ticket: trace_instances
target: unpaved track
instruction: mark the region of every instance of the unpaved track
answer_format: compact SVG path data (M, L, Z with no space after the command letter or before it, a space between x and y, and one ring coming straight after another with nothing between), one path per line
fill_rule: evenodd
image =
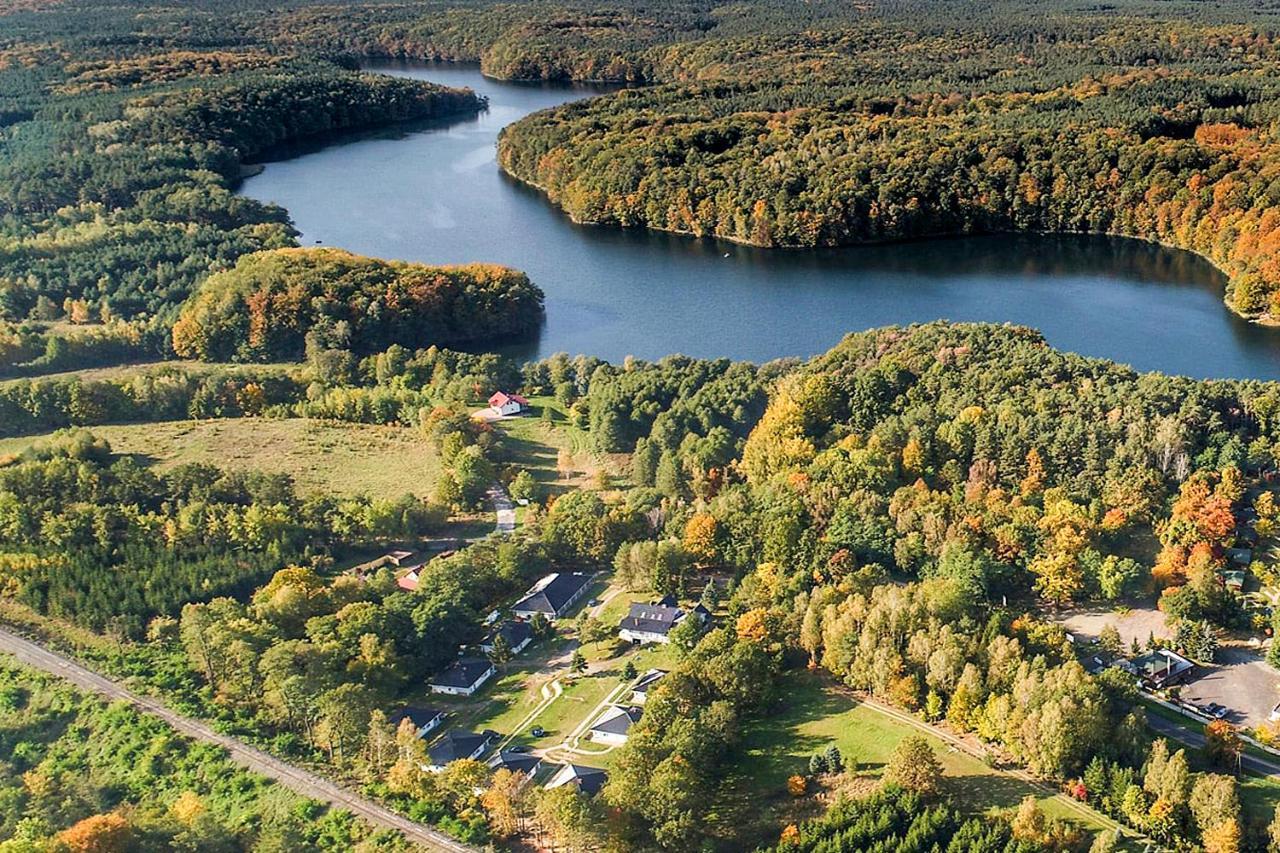
M474 853L475 848L463 844L437 831L403 817L376 803L346 790L323 778L275 758L234 738L220 733L203 723L177 713L156 700L142 696L62 656L6 630L0 628L0 652L8 653L25 665L53 674L83 689L100 694L110 699L125 701L159 718L185 736L224 748L234 761L303 795L347 810L378 826L401 832L408 839L429 849L463 853Z

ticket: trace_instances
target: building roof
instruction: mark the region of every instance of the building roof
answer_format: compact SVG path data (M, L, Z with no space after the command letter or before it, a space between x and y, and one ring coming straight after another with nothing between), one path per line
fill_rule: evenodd
M445 733L428 751L429 759L433 765L442 766L456 760L469 758L479 749L489 743L492 735L488 732L481 734L463 730L453 729Z
M484 676L492 667L492 663L484 658L460 658L443 671L430 679L430 685L443 687L468 688L472 686Z
M420 582L420 576L422 564L411 566L397 577L397 585L402 589L412 592L416 590Z
M652 690L656 684L664 678L668 673L668 671L655 668L642 673L633 686L633 691L639 693L644 694Z
M625 735L634 723L638 722L642 713L642 708L632 706L610 705L601 715L591 728L591 732L598 732L615 735Z
M502 623L482 640L481 645L486 648L492 647L495 639L499 635L503 636L510 648L515 649L525 642L532 638L532 627L528 622L521 620L511 620Z
M548 790L568 784L574 784L584 793L591 797L597 794L603 787L607 780L607 774L604 770L575 764L566 764L557 772L547 784Z
M619 627L630 631L666 635L686 616L685 612L679 608L658 604L635 603L631 605L628 615L621 620Z
M1163 681L1192 669L1195 665L1189 660L1171 651L1163 649L1140 656L1127 662L1140 677L1158 681Z
M502 750L491 758L487 763L490 768L495 770L504 768L513 772L519 772L531 776L536 772L541 763L541 757L527 752L515 752L508 750Z
M591 582L591 576L584 573L553 573L544 577L528 591L524 597L513 606L513 612L540 612L550 616L559 615L570 603Z
M445 712L435 708L420 706L406 706L391 716L389 721L393 727L398 727L403 720L408 719L419 729L426 727L443 716Z
M495 407L500 407L509 402L513 401L522 406L530 406L529 401L521 395L515 394L510 394L500 391L496 391L489 399L489 405Z

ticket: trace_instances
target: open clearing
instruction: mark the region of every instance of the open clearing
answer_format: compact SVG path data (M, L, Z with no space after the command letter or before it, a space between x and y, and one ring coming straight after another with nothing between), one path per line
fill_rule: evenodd
M786 792L786 779L793 774L805 774L810 755L835 744L848 762L856 761L861 773L878 778L898 742L918 731L839 691L828 688L814 675L796 672L780 690L786 698L785 708L751 725L745 734L740 761L739 795L744 819L772 817L776 825L779 814L795 806ZM1047 815L1073 821L1092 833L1107 828L1101 821L1086 822L1057 797L1053 797L1023 781L999 771L933 737L929 739L945 772L944 788L964 810L976 813L1015 808L1027 794L1035 795Z
M186 463L206 463L239 470L255 470L292 475L301 492L325 491L340 494L366 493L377 496L396 497L408 493L427 497L436 482L440 461L428 444L414 431L405 428L302 419L231 418L203 421L180 421L91 427L91 432L108 440L116 453L135 455L141 462L162 470ZM43 435L0 440L0 455L18 452L49 436Z

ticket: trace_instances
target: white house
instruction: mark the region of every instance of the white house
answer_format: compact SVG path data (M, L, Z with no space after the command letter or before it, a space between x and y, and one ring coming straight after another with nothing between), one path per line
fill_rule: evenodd
M450 762L466 759L478 759L499 735L495 732L487 731L481 734L454 729L445 733L440 740L428 750L429 763L424 768L431 772L442 772Z
M432 678L428 684L432 692L453 695L469 696L476 692L495 672L494 666L489 660L482 658L460 658L443 671Z
M632 687L631 700L634 705L643 706L659 682L667 675L668 671L654 668L647 671L640 676Z
M528 399L516 394L508 394L498 390L488 400L490 409L498 416L510 416L520 414L528 410L530 406Z
M533 778L541 766L541 758L529 752L521 752L510 750L501 750L486 763L491 770L506 769L517 776L517 784L521 787Z
M533 640L532 626L528 622L521 620L506 621L489 633L480 643L480 649L490 655L495 649L494 642L498 636L502 636L513 655L518 654L524 650Z
M635 644L668 643L671 631L686 618L687 614L678 607L656 604L635 603L631 605L628 615L622 619L619 625L619 637L625 641Z
M570 764L564 764L545 785L545 789L554 789L570 784L574 785L587 796L594 796L602 789L607 780L607 773L603 770L582 765Z
M393 727L398 729L403 720L408 720L414 725L418 738L423 738L442 724L446 715L444 711L434 708L415 706L407 706L390 717L389 721Z
M522 619L532 619L534 615L541 613L546 618L553 621L566 613L586 592L591 585L592 576L585 573L554 573L545 576L526 592L525 596L512 606L512 615Z
M594 742L612 746L618 746L626 743L630 727L641 718L642 708L632 706L610 705L593 724L589 731L590 739Z

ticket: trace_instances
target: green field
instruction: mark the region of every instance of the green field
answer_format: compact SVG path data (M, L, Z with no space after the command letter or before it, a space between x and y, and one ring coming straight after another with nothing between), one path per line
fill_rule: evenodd
M602 470L612 478L620 476L625 468L625 454L600 454L591 448L588 434L568 422L563 408L552 397L538 396L530 398L532 413L528 416L500 421L498 425L504 436L515 467L527 469L549 492L556 494L594 484L598 473ZM572 459L572 471L566 475L558 469L558 457L561 450L567 451ZM544 408L550 409L553 417L551 425L546 424L540 416Z
M738 763L738 795L744 804L754 804L754 810L772 813L791 807L784 788L789 775L806 773L809 756L835 744L848 762L856 761L860 772L878 778L898 742L920 731L823 684L816 676L801 672L789 676L781 691L786 703L784 710L753 723L745 733ZM1109 828L1100 815L1089 821L1060 797L1051 796L1022 780L988 766L984 762L937 739L929 737L944 771L944 789L964 810L977 813L1014 808L1028 793L1037 797L1047 816L1069 819L1091 832Z
M115 452L132 455L160 471L184 463L201 462L235 469L290 474L302 492L325 491L340 494L365 493L393 498L409 492L424 497L431 492L439 472L438 456L416 432L404 428L301 419L230 418L205 421L181 421L139 424L96 426L90 431L108 440ZM0 455L19 452L48 436L31 436L0 440Z

